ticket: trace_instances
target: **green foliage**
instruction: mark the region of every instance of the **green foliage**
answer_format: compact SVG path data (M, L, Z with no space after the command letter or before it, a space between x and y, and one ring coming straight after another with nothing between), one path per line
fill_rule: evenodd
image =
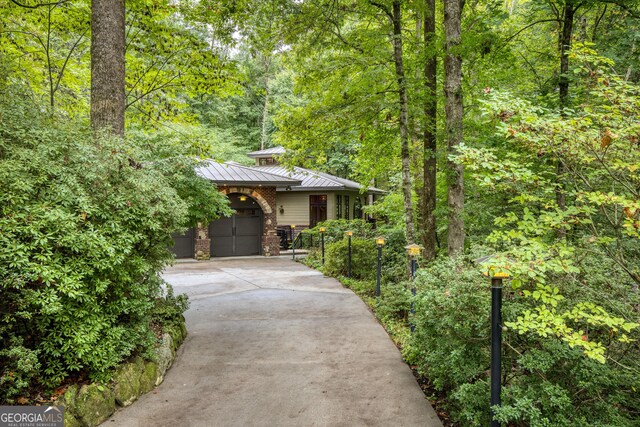
M95 141L88 129L72 125L57 125L24 105L19 94L8 90L0 93L0 286L2 297L0 301L1 368L3 401L30 386L54 387L71 375L87 375L94 379L106 379L110 368L136 352L143 352L154 343L150 322L156 299L163 297L163 283L157 273L172 260L168 249L170 234L184 225L188 207L172 186L172 177L150 164L139 167L131 167L131 159L151 158L150 153L117 139L100 138ZM183 298L170 299L165 304L175 304L177 312L184 308ZM7 376L15 380L6 382Z
M374 240L366 240L358 238L352 238L351 245L351 277L359 279L370 279L374 277L376 270L376 246ZM348 238L330 243L326 247L325 262L325 266L324 270L326 274L334 276L346 276L348 268Z
M538 426L632 426L638 424L634 409L639 403L638 393L640 365L637 360L635 343L620 342L606 329L598 326L602 318L590 324L587 340L600 340L607 347L608 357L605 364L584 356L581 351L568 345L554 334L520 334L516 328L503 332L503 372L507 373L503 381L503 405L498 410L498 418L506 424ZM416 280L418 292L416 299L415 332L404 352L409 364L414 364L447 398L449 414L459 425L483 426L489 423L489 400L490 296L488 279L479 274L476 268L460 260L439 259L429 266L420 270ZM503 318L507 326L528 310L535 310L538 301L519 290L505 288ZM589 294L594 305L603 305L611 310L633 311L634 299L623 304L624 286L617 283L607 294ZM555 282L566 296L557 306L581 306L580 300L585 299L584 286L573 282L574 278L556 278ZM586 317L595 313L585 312Z

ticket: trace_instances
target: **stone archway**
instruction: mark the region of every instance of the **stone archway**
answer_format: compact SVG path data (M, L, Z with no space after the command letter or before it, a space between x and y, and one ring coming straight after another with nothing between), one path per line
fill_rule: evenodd
M260 206L265 214L269 214L273 212L273 210L271 206L265 198L258 192L256 188L238 187L224 187L219 191L226 195L234 193L243 194L253 198ZM273 202L275 205L275 197ZM259 190L261 187L258 187Z
M261 252L263 256L276 256L280 254L280 242L276 230L277 223L275 205L276 207L276 191L275 187L268 187L258 186L254 187L244 186L221 186L218 190L226 195L237 193L246 195L256 201L262 210L263 214L263 218L261 244ZM208 232L208 224L197 224L195 247L196 259L209 259L211 241Z

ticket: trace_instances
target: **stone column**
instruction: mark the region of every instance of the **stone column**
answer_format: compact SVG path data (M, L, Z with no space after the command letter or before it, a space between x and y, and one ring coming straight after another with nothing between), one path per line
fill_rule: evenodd
M203 224L199 222L196 228L195 245L195 258L198 260L206 260L210 259L210 253L211 241L208 235L208 226Z

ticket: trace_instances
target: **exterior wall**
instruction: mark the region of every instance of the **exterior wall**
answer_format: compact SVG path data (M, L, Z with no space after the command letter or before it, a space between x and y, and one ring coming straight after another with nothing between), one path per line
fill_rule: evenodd
M279 191L276 196L277 214L277 226L283 226L296 225L296 229L308 227L310 221L309 214L310 216L309 195L327 195L327 220L332 220L337 219L336 195L341 195L343 206L342 211L344 216L344 196L349 196L349 219L354 219L355 203L356 198L360 197L364 207L367 203L368 198L366 194L361 194L356 191L344 191L338 192L328 191L313 191L309 192L291 191L287 192L283 191ZM281 206L285 213L280 212Z
M298 226L308 226L310 221L309 214L310 214L309 197L312 194L327 194L320 192L316 193L304 192L282 191L277 193L276 197L277 213L277 224L283 226L295 225Z
M368 199L366 194L362 194L357 191L342 191L340 192L335 192L332 198L331 196L332 202L331 211L328 212L328 218L333 219L338 219L337 216L336 195L340 195L342 198L342 219L363 219L360 217L356 218L354 217L355 207L355 202L358 197L360 197L363 206L367 205ZM345 196L349 196L349 218L345 218ZM329 210L329 204L328 207Z

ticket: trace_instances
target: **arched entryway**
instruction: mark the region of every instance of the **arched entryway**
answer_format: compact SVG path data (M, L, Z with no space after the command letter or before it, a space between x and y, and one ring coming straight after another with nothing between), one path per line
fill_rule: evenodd
M230 206L235 212L231 217L221 218L210 223L208 233L210 240L210 255L216 257L235 256L258 255L263 254L261 249L262 243L264 213L259 201L243 193L229 193Z

